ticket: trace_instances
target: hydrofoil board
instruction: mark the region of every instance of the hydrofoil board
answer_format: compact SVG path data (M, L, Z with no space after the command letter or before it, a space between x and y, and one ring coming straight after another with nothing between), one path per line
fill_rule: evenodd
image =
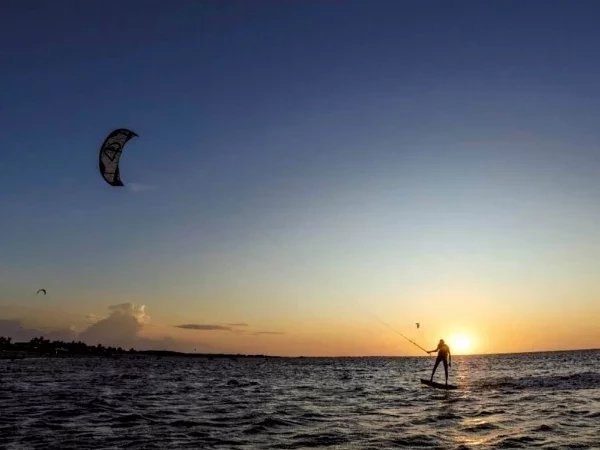
M431 387L441 389L454 390L458 388L457 386L449 384L448 385L427 380L428 379L420 379L421 383Z

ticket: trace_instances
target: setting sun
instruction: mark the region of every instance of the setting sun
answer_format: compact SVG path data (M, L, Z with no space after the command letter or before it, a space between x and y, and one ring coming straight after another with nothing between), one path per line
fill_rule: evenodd
M452 353L459 354L466 354L471 353L472 349L472 340L467 335L459 334L461 335L456 335L451 338L449 344Z

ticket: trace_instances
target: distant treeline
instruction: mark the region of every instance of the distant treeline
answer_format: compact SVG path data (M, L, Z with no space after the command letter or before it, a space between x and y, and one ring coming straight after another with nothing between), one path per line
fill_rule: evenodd
M81 341L51 341L42 336L33 338L28 342L13 342L11 337L6 337L0 336L0 352L18 352L43 356L69 355L86 356L113 356L129 354L160 356L201 357L212 359L213 358L228 358L232 359L240 357L259 358L266 358L270 356L262 355L228 354L187 353L162 350L144 350L140 351L133 348L127 350L120 347L114 347L110 346L106 347L101 344L95 346L91 346Z

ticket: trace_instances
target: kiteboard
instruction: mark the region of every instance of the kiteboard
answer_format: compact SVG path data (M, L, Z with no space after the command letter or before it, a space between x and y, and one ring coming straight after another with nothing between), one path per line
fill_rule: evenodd
M420 379L421 383L434 388L450 390L454 390L458 388L457 386L449 384L448 385L441 383L439 383L424 379Z

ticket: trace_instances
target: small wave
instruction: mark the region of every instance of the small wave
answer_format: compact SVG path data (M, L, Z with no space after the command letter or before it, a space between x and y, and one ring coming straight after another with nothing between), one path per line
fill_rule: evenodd
M570 449L568 450L577 449L588 449L590 448L595 449L598 447L590 447L590 445L579 443L570 443L568 447Z
M511 448L509 449L518 448L530 448L531 444L540 441L540 439L528 436L522 436L518 437L510 437L506 438L499 442L498 447L501 448Z
M592 412L588 410L579 410L572 409L565 411L566 412L564 413L570 416L590 416L588 415L593 413Z
M291 426L296 425L296 423L290 420L286 420L278 418L271 417L267 417L261 421L256 425L259 425L265 427Z
M200 425L200 423L190 420L177 420L170 422L169 425L175 427L184 427L182 428L194 427Z
M210 435L210 433L209 432L201 431L195 430L197 431L192 431L188 433L189 436L194 438L201 439L205 439L209 437Z
M244 430L244 434L248 434L249 435L266 433L268 431L266 427L258 425L256 425Z
M308 435L306 434L297 436L295 440L291 442L289 446L283 446L280 448L286 448L291 449L307 447L313 448L314 447L333 446L345 444L349 442L349 438L341 433L331 432L322 434Z
M463 418L459 415L449 412L445 413L443 413L436 417L438 421L449 420L454 420Z
M499 409L497 410L483 410L479 411L472 416L475 417L489 417L489 416L505 414L506 412L505 410Z
M140 379L141 377L140 375L136 374L124 374L119 377L123 380L133 380Z
M471 432L476 432L487 431L496 430L500 428L496 425L492 423L486 422L476 424L472 425L463 428L464 431Z
M107 406L113 406L113 402L101 397L96 397L92 399L87 403L90 406L96 405Z
M66 408L64 409L55 409L45 412L44 415L47 418L70 418L78 416L82 414L82 411L76 409L70 408Z
M531 376L516 378L509 377L493 378L483 379L474 385L479 389L487 390L500 389L511 389L518 391L529 389L547 389L566 390L589 389L595 389L600 388L600 373L590 372L577 373L577 374L558 376Z
M233 387L245 387L258 386L261 384L257 381L240 381L236 379L231 379L227 381L226 386Z
M123 415L114 417L114 420L121 423L127 423L141 421L145 420L145 419L142 415L138 414L127 414Z
M327 419L327 415L324 414L319 412L313 411L307 411L302 414L301 417L305 419L312 419L316 420L319 419Z
M410 423L414 425L422 425L435 424L438 420L437 418L430 416L426 416L428 417L421 417L411 420Z
M421 434L419 435L415 435L402 437L390 440L390 443L395 446L409 448L430 448L435 447L440 443L437 439L433 437L428 435Z
M226 448L233 448L242 444L244 443L237 440L229 439L224 439L212 437L210 437L210 436L205 438L205 442L209 445L218 446L222 446Z

